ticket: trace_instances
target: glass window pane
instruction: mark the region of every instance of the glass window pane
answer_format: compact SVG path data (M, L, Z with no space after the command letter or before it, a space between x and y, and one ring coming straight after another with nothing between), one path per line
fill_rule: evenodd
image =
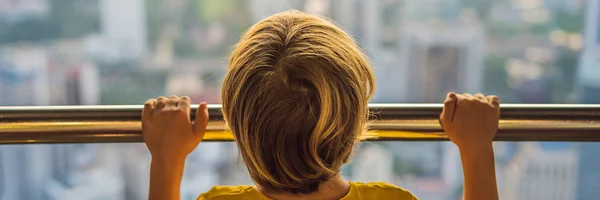
M161 95L188 95L196 102L220 103L220 84L227 64L226 59L228 51L245 29L266 16L289 9L295 9L326 16L353 35L369 56L377 76L378 88L372 102L440 102L447 91L480 92L499 95L506 103L600 103L600 70L598 40L600 36L600 2L577 0L516 0L510 1L476 0L204 0L183 1L156 0L0 0L0 106L126 104L141 104L146 99ZM71 144L67 145L0 145L0 199L145 199L148 174L148 156L144 144ZM497 143L498 174L502 199L589 199L598 196L600 173L598 159L600 147L597 143L529 143ZM347 177L357 181L377 177L408 188L424 199L451 199L460 193L460 164L453 146L448 143L426 142L379 142L365 144L352 163L343 169ZM183 191L187 200L215 184L251 184L233 143L203 143L190 159L186 169ZM380 166L378 171L359 169ZM359 163L359 159L374 160Z
M334 21L356 38L370 58L376 74L379 87L372 102L439 102L448 91L479 92L499 95L506 103L591 103L599 101L600 69L598 62L599 14L600 3L596 1L555 0L551 1L531 0L498 1L490 0L227 0L217 1L199 0L174 2L167 0L131 0L124 3L119 0L1 0L0 5L0 89L0 96L0 105L131 104L141 104L145 99L161 95L189 95L196 102L220 103L220 86L227 63L228 52L245 29L267 16L282 11L293 9L326 16Z
M138 200L147 199L148 178L150 157L144 144L63 144L59 145L14 145L0 146L0 199L62 199L90 200L95 199L117 199ZM541 199L574 200L592 199L597 196L600 185L600 171L598 170L600 150L600 143L546 142L496 142L495 147L498 183L501 199ZM462 172L459 154L455 146L449 142L363 142L351 162L342 169L343 176L352 181L385 181L406 188L422 199L440 200L459 199L462 192ZM191 200L215 185L252 185L242 160L238 155L235 143L229 142L204 142L188 158L184 175L182 189L183 199Z

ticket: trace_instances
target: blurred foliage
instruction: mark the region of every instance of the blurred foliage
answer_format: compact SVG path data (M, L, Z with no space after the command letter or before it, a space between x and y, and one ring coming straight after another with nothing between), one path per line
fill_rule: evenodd
M100 75L103 79L102 83L100 104L107 105L134 104L140 104L146 101L146 98L164 95L167 75L167 71L156 71L140 70L134 66L140 65L132 62L120 62L122 63L102 64L99 65Z
M460 4L462 8L473 8L476 12L479 19L486 19L492 7L493 1L489 0L460 0Z
M565 97L570 93L574 91L576 84L576 79L575 81L578 65L579 67L579 52L564 47L562 48L558 48L556 53L556 57L554 61L554 65L556 66L556 70L552 77L551 90L553 93L552 99L556 102L565 103Z
M51 0L50 23L55 24L60 24L61 32L63 37L79 37L94 32L100 31L99 7L98 0Z
M71 38L80 37L90 33L98 32L100 28L100 24L98 14L98 0L50 0L50 10L48 14L42 18L34 16L25 16L17 21L0 20L0 44L28 41L40 41L64 38Z
M162 5L160 4L161 0L147 0L146 7L146 16L147 22L146 20L148 31L148 38L149 44L155 44L158 39L160 31L163 27L161 25L166 23L166 18L161 15L163 15L161 9ZM151 50L154 46L150 46Z
M527 26L528 32L532 34L533 35L540 36L544 36L546 35L555 28L555 25L549 22L548 23L534 24Z
M490 37L494 37L509 38L514 36L519 33L524 31L523 27L516 24L504 23L494 23L484 27L487 29L486 32Z
M552 75L551 80L552 101L554 102L565 103L567 95L573 92L576 86L576 75L579 62L579 58L580 51L573 50L565 47L557 47L556 49L554 61L555 71ZM584 19L584 12L569 12L565 10L559 10L553 14L553 21L555 24L557 29L572 33L579 33L583 32L585 20Z
M508 82L508 75L505 68L507 58L499 56L488 56L484 62L484 67L483 86L485 93L496 95L502 97L503 102L515 102L516 99L514 91L509 87Z
M554 13L552 20L556 24L557 28L561 29L568 32L579 32L583 31L584 23L584 16L585 12L568 12L564 10L558 10L558 11Z
M184 1L178 6L168 0L145 0L149 46L153 49L160 35L165 33L166 27L174 26L180 31L176 34L170 35L175 56L180 57L211 58L220 58L226 55L230 45L236 42L242 32L252 23L248 7L248 0L192 0ZM100 31L99 7L98 0L49 0L50 10L47 16L33 16L16 21L0 20L0 44L28 41L49 41L61 38L74 38ZM581 12L565 10L552 10L551 19L548 23L529 25L514 23L506 23L492 22L488 21L490 9L498 2L490 0L460 0L458 6L446 9L449 15L454 15L463 8L473 8L481 20L485 24L487 37L510 38L519 34L530 34L544 38L551 30L558 29L571 33L583 31L585 12ZM116 96L124 94L119 98L126 102L139 103L140 99L135 99L134 96L156 96L164 91L164 74L159 73L139 72L134 72L135 65L121 63L117 66L100 66L104 73L112 73L101 77L116 76L123 77L122 81L110 82L103 86L103 103L115 101ZM557 48L553 63L553 72L550 78L551 82L552 102L563 102L566 95L572 92L575 87L576 70L578 66L579 52L566 48ZM508 86L508 76L505 69L506 55L488 55L485 60L484 79L484 90L488 93L500 95L506 102L517 101L518 92ZM213 48L202 48L194 38L198 37L194 31L206 32L214 22L225 25L225 32L224 41ZM384 9L382 14L386 16L384 23L394 23L392 19L396 17L392 9ZM109 96L105 97L106 92Z
M208 22L213 22L211 21L219 20L226 16L227 13L237 4L242 3L237 0L221 0L217 1L213 0L195 0L197 12L199 17L204 20Z
M189 38L179 38L174 41L173 47L174 45L174 54L183 57L192 57L196 55L197 49L195 45L194 41Z
M584 12L572 12L565 10L556 10L552 12L550 21L546 23L526 25L527 24L509 24L495 23L487 25L487 33L492 37L502 37L507 39L519 34L530 34L539 37L545 37L552 31L557 29L572 33L579 33L583 31L584 21ZM568 94L572 93L575 87L576 70L578 66L579 52L563 47L554 47L556 51L553 61L554 67L545 67L545 69L550 71L545 78L548 82L548 87L542 101L556 103L564 103ZM485 72L484 76L486 92L496 94L503 97L504 101L512 102L513 101L520 102L524 95L517 91L519 88L511 88L507 86L508 76L505 69L505 63L508 56L496 55L490 55L486 58L485 65ZM466 2L471 0L462 0Z
M147 0L147 14L149 34L148 40L152 47L158 41L160 37L169 37L168 39L173 41L173 47L175 56L180 57L219 57L227 53L230 44L234 43L243 31L250 26L249 15L246 0L222 0L218 1L206 0L193 0L187 1L179 7L165 7L168 1L164 0ZM195 43L195 31L202 31L205 35L212 23L220 23L225 25L225 31L224 41L217 47L200 51L197 45L203 45ZM178 30L177 34L167 36L165 31L166 27L172 27Z
M58 24L53 24L44 19L27 19L16 23L9 23L5 21L0 22L0 27L4 27L0 29L0 44L12 43L14 42L31 41L48 40L57 38L61 37Z

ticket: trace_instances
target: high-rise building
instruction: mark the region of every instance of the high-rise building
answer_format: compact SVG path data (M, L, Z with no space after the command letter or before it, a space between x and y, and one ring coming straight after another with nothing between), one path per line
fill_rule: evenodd
M42 168L54 169L53 177L44 180L45 191L49 200L83 200L106 199L125 200L124 192L125 184L121 171L121 149L118 144L69 144L67 145L53 146L53 152L52 157L55 161L53 166L47 166Z
M52 167L46 167L47 163L52 163L52 158L50 152L50 146L46 145L30 145L25 147L16 145L10 145L6 146L0 146L0 199L5 200L13 199L26 200L46 199L44 191L46 180L50 179L52 175Z
M594 199L600 195L600 190L597 189L600 188L599 179L600 181L600 171L597 166L600 166L600 144L596 143L581 143L579 149L580 153L579 154L577 190L577 195L576 200L583 200Z
M47 46L14 45L16 46L6 46L0 49L0 106L26 106L60 104L97 104L99 88L98 74L94 65L89 63L67 67L52 61ZM0 147L0 168L4 171L0 175L0 188L6 189L1 199L50 199L47 188L49 183L64 183L66 178L73 174L68 165L73 155L65 152L61 146L37 145L30 145L26 146ZM65 187L63 192L73 188ZM64 194L57 198L64 199ZM67 76L67 68L71 70ZM103 174L98 177L108 177ZM91 159L89 155L83 157ZM54 184L54 186L61 186L61 184Z
M581 103L600 103L600 69L600 1L588 1L585 13L584 32L584 46L581 55L578 68L577 86ZM577 200L596 199L600 194L600 172L597 166L600 166L600 144L596 143L581 143L579 147L579 171L577 189Z
M406 24L403 42L401 42L403 49L399 59L398 64L405 68L405 76L400 78L405 80L404 84L395 85L395 87L411 87L404 89L405 93L400 101L417 102L438 102L444 99L446 93L452 91L475 92L480 91L483 74L483 63L485 39L483 29L480 25L476 24L429 25L420 23ZM394 74L398 76L402 74Z
M582 103L600 103L600 79L598 78L600 75L600 22L600 3L597 1L588 1L588 5L586 10L584 32L584 47L580 59L577 79Z
M462 173L462 168L460 156L458 149L454 143L447 142L441 145L443 156L441 160L442 165L441 169L441 177L445 184L451 186L458 185L462 185L463 180Z
M118 52L120 56L138 58L144 55L147 49L147 32L146 25L145 4L145 0L130 0L126 1L116 0L99 0L100 9L100 13L101 30L102 34L101 39L108 48L105 48L103 54L111 54L114 52Z
M48 0L0 0L0 20L17 21L25 19L29 17L38 17L49 13L50 8L50 4Z
M468 92L475 92L480 90L483 68L483 57L485 40L483 28L474 20L464 24L459 17L458 1L443 1L435 0L415 1L375 0L371 1L361 0L332 0L330 8L330 15L335 20L346 30L354 36L370 58L378 81L378 87L373 102L440 102L448 91L458 90ZM435 13L433 7L442 5L445 7L439 13ZM439 24L431 24L425 19L438 20ZM415 12L423 9L429 12ZM442 16L439 19L433 16Z
M352 174L352 181L369 182L376 181L389 182L393 182L395 177L393 170L393 154L390 153L389 150L379 145L373 144L369 144L361 148L361 149L353 159Z
M46 50L40 47L24 47L9 47L0 49L0 105L9 106L20 106L43 105L49 105L49 93L48 68L49 58Z
M577 151L569 146L564 146L568 148L551 148L545 147L536 142L534 143L523 143L514 157L507 165L504 173L504 179L500 194L502 199L546 200L559 200L574 199L576 195L578 160Z
M87 61L74 61L70 62L53 62L49 67L48 73L49 83L48 91L50 100L49 100L48 104L53 105L95 105L99 104L100 98L100 74L95 64Z
M358 43L370 59L370 61L377 79L378 88L373 99L374 102L398 102L405 93L405 88L400 87L404 78L404 68L398 64L401 47L399 44L401 37L400 31L403 27L403 16L404 10L403 1L397 0L331 0L329 3L329 16L338 23L341 27L356 39Z

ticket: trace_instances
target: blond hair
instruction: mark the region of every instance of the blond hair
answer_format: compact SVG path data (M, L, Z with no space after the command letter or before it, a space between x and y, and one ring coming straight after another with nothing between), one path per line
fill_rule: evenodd
M374 86L374 77L365 56L350 36L327 20L297 11L287 11L269 17L259 22L247 30L231 54L228 71L225 77L222 90L223 115L236 140L239 150L253 180L257 185L271 190L298 193L311 193L318 189L319 184L338 174L341 166L347 162L360 135L364 129L368 115L368 101L373 94Z

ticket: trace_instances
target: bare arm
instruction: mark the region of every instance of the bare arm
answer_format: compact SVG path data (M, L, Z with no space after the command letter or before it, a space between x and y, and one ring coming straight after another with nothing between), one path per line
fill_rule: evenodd
M208 121L208 113L206 103L201 103L197 111L195 123L192 125L190 118L190 99L187 97L172 96L168 99L163 97L148 100L145 105L142 116L142 131L145 142L152 156L150 175L149 200L180 200L180 186L182 179L185 162L187 155L196 148L203 138Z
M185 158L166 159L153 157L151 164L150 180L149 195L149 200L180 200L180 186L182 178L184 168Z
M494 96L490 96L486 97L481 94L472 95L466 94L461 95L450 93L444 103L444 109L440 117L440 122L451 141L455 143L458 147L460 152L464 176L464 183L463 198L466 200L499 200L495 172L495 163L492 142L498 128L500 112L498 98Z
M498 200L498 195L495 171L495 165L493 148L492 148L491 144L479 149L460 149L462 163L464 176L464 185L463 196L464 200Z

